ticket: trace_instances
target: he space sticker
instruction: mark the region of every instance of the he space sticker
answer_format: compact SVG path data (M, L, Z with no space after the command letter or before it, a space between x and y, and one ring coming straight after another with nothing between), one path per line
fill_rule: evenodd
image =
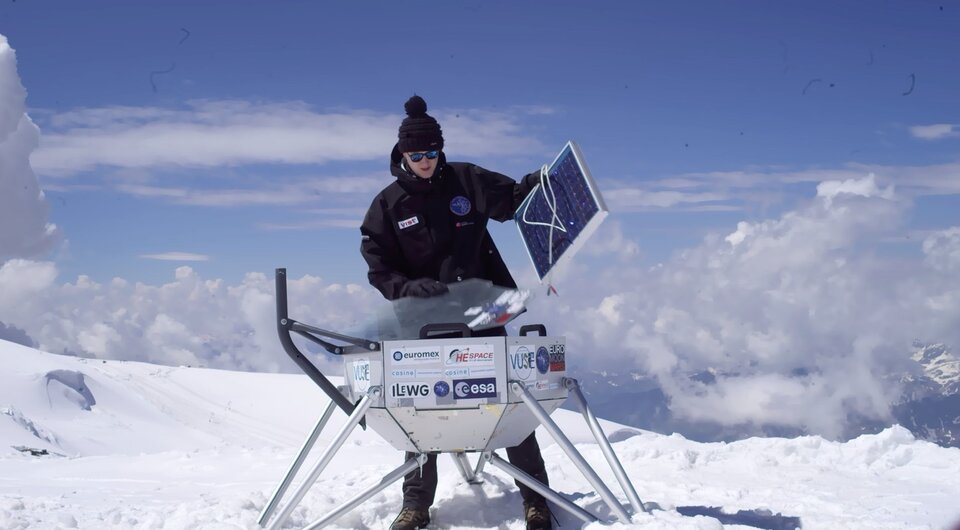
M447 366L484 365L494 364L494 353L491 345L472 345L470 346L455 346L445 349L446 353L444 361Z

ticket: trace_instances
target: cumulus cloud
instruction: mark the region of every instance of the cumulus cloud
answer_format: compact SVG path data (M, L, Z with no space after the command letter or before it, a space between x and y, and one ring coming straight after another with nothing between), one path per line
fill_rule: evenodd
M882 197L886 199L892 199L894 195L894 190L892 186L882 189L877 186L875 174L870 173L866 179L850 179L842 181L827 181L820 183L817 187L817 196L824 198L828 207L832 204L834 198L842 194L856 195L863 197Z
M189 266L178 267L170 283L155 286L129 282L119 278L100 284L83 275L71 282L58 283L55 264L14 259L0 267L0 320L21 329L33 339L41 349L57 353L68 352L96 358L135 360L166 364L183 364L234 369L270 371L289 370L292 366L277 341L275 315L274 278L258 273L249 273L239 284L229 285L221 280L200 278ZM367 286L330 283L314 275L289 279L290 315L301 321L334 330L362 329L372 308L381 302L380 295Z
M924 239L922 246L926 262L931 268L944 273L960 273L960 227L953 227L946 230L936 232Z
M38 146L39 131L25 111L26 92L19 80L15 54L4 36L0 34L0 261L14 257L38 257L49 251L59 238L59 232L56 226L48 222L48 206L30 165L30 155Z
M878 186L873 175L855 179L822 182L816 197L779 217L758 222L740 222L732 233L711 235L698 246L684 250L662 264L648 267L618 260L586 269L580 262L557 281L562 297L538 298L533 309L557 333L567 335L570 352L585 352L572 358L578 366L609 371L637 370L655 376L671 401L672 412L684 418L732 424L769 424L795 427L830 436L841 436L848 417L889 418L889 407L900 395L896 377L917 368L909 359L913 339L960 344L960 226L929 235L922 245L923 259L891 254L884 242L904 229L910 206L889 187Z

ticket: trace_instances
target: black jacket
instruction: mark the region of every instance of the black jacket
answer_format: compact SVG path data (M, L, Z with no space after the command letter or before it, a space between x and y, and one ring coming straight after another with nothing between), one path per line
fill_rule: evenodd
M420 278L430 278L447 283L473 278L487 279L500 286L515 288L516 284L486 228L488 220L504 221L512 219L514 212L539 179L539 172L528 174L518 183L506 176L468 163L447 162L442 152L435 175L429 179L421 179L401 166L402 156L395 146L391 156L391 173L398 179L386 187L374 198L361 227L361 252L369 267L368 279L388 300L399 299L404 282Z

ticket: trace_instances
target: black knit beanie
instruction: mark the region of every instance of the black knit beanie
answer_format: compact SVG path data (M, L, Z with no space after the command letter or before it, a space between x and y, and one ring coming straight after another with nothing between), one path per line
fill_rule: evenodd
M426 113L427 109L426 103L420 96L414 95L404 105L407 116L403 121L398 131L398 148L401 153L437 150L442 150L444 143L441 128L437 121Z

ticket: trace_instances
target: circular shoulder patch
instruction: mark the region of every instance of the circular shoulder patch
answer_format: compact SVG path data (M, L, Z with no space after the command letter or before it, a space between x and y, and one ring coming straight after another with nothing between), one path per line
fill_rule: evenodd
M450 210L455 214L459 216L464 216L471 212L472 207L471 203L469 199L463 196L456 196L451 200L450 205Z

